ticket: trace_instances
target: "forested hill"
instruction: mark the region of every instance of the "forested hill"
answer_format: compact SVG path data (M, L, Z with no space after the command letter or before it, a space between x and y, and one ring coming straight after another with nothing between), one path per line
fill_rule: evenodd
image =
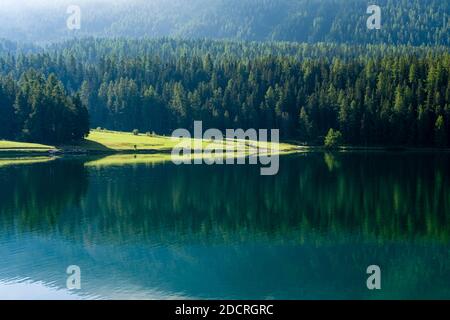
M54 46L37 53L16 54L0 53L0 138L28 139L42 142L74 139L87 133L85 107L89 112L92 127L103 127L114 130L150 132L169 134L176 128L192 128L194 120L202 120L205 128L280 128L283 139L296 139L313 143L323 143L323 137L332 128L341 132L345 143L355 145L449 146L450 140L450 52L445 48L387 47L381 46L350 47L346 45L314 45L275 43L243 43L208 41L144 40L102 40L87 39Z
M450 2L446 0L379 0L375 3L381 7L382 19L382 30L368 30L366 26L368 5L373 3L366 0L116 0L112 1L100 0L82 0L74 1L81 6L81 29L74 31L67 30L66 21L69 16L66 12L68 6L75 3L71 0L37 2L30 0L3 0L0 9L0 19L2 23L0 30L0 38L29 42L45 42L85 36L114 37L152 37L208 38L215 39L292 41L313 43L320 42L328 42L358 44L371 44L450 45Z

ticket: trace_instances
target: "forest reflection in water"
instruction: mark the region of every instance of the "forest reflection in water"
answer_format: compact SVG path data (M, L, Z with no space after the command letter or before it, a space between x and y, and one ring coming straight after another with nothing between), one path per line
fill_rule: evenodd
M450 184L449 155L432 153L310 153L282 158L278 176L261 177L257 166L175 166L171 164L149 164L90 166L92 159L58 159L49 163L0 167L0 254L4 257L0 262L0 282L12 279L28 279L50 283L62 288L65 284L65 267L74 263L82 266L85 286L82 291L87 296L111 297L262 298L426 298L431 297L450 298L449 244L450 240ZM365 286L365 268L371 264L379 264L384 272L382 292L369 292Z

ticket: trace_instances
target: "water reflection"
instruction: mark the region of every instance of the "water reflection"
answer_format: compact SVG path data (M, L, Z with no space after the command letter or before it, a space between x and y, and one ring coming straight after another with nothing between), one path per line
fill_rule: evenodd
M244 298L249 299L284 298L288 299L333 298L450 298L449 279L450 193L448 155L384 153L326 154L317 153L283 158L278 176L261 177L257 166L176 166L168 164L152 165L139 164L123 166L119 163L98 167L86 166L96 159L62 160L26 166L0 167L0 283L9 283L9 287L0 285L0 297L5 295L13 283L16 289L37 283L64 291L66 278L65 267L77 263L82 269L82 290L74 293L80 298ZM383 272L383 291L370 293L365 286L365 268L371 264L379 264ZM52 296L43 290L38 296Z

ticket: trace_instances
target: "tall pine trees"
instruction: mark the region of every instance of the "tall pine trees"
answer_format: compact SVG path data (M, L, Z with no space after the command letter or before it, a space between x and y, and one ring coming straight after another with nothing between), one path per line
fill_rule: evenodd
M17 82L8 77L0 79L0 138L56 144L69 142L81 139L89 132L88 112L81 102L81 99L77 96L72 97L67 94L63 85L53 73L47 77L31 69L22 75L21 79Z

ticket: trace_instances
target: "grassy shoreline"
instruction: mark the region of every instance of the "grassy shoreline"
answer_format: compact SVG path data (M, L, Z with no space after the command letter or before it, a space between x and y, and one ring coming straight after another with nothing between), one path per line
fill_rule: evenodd
M91 130L90 135L80 143L73 145L52 146L40 144L0 140L0 158L11 157L27 157L49 155L103 155L137 154L158 155L169 155L174 147L181 142L186 142L195 143L195 139L181 139L164 136L139 134L135 136L133 133L101 130ZM384 152L388 151L425 152L450 152L450 149L408 147L406 146L341 146L332 151L346 152L363 151L377 151ZM316 152L331 151L322 146L312 146L302 145L294 141L278 143L279 154L284 154L304 152ZM261 148L261 143L250 141L228 140L222 145L215 145L219 147L233 147L240 151L246 148ZM208 145L211 146L211 141L204 140L200 142L203 149Z
M239 151L254 148L270 148L273 143L269 143L265 146L259 142L240 140L227 140L222 144L217 143L213 144L207 140L199 140L184 138L176 138L165 136L140 134L136 135L132 133L102 130L91 130L89 136L78 144L70 145L55 146L9 141L0 141L0 156L10 156L14 155L21 156L41 155L46 154L54 155L75 154L83 155L100 154L110 155L115 154L170 154L174 147L182 142L197 146L204 150L208 146L212 146L225 148L230 147ZM278 153L282 154L287 153L296 152L300 150L298 146L286 143L277 143Z

